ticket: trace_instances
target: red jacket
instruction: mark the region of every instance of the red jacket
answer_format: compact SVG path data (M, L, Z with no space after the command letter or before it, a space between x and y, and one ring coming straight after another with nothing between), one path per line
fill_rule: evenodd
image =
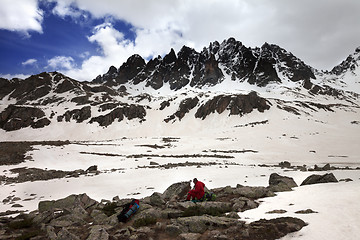
M194 187L194 189L190 190L189 193L191 196L197 198L198 200L202 198L203 197L205 192L204 191L205 184L203 182L199 181L197 181Z

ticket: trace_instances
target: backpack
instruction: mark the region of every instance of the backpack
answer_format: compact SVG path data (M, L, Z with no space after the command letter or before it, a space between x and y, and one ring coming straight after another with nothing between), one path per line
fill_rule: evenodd
M203 195L203 200L201 201L215 201L216 199L216 194L215 194L212 192L205 192L204 197Z
M117 217L119 221L119 222L123 222L125 223L132 215L136 213L139 208L139 201L138 199L134 199L129 203L125 204L122 211Z

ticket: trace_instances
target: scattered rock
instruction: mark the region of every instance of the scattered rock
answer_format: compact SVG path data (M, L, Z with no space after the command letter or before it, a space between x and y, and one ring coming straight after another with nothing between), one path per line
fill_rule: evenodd
M154 192L150 197L150 204L156 206L163 206L165 203L164 199L163 199L161 194L156 192Z
M282 214L288 212L285 210L273 210L271 211L265 213L267 214Z
M94 166L90 166L86 171L87 172L97 172L98 170L98 166L96 165L92 165Z
M183 240L196 240L201 239L199 238L203 235L196 233L183 233L179 235L178 238L178 239Z
M294 180L292 178L284 176L280 176L280 175L276 173L272 173L270 176L269 181L269 189L274 192L291 191L293 187L297 187L298 186Z
M181 182L173 184L171 186L166 189L162 195L163 199L167 201L171 200L172 201L177 201L184 200L187 194L191 188L190 182Z
M252 240L269 239L275 239L285 235L290 232L300 230L303 225L300 219L285 218L270 220L263 220L250 224L239 221L238 209L243 210L259 206L255 201L242 195L250 196L258 198L266 196L270 193L266 188L238 186L234 188L228 187L210 190L221 193L218 202L200 202L194 203L190 201L182 202L176 201L177 198L184 197L190 187L189 181L172 184L163 194L155 193L150 196L140 200L140 209L125 223L119 223L117 217L123 208L124 204L129 203L132 199L120 199L114 196L113 201L103 200L100 203L90 198L85 194L71 195L62 199L50 201L40 201L38 210L15 218L2 218L0 224L4 229L3 234L7 240L19 237L29 226L34 232L31 238L38 239L68 239L72 240L83 239L91 240L126 239L213 239L237 239L240 235L242 239ZM11 232L8 226L14 226ZM172 195L176 196L173 200Z
M293 232L298 231L303 227L307 225L304 221L296 218L286 217L282 217L284 218L280 218L268 220L264 220L264 219L251 223L248 230L249 236L247 239L257 240L264 239L277 239L282 237L289 233Z
M354 181L350 178L345 178L347 179L340 179L339 182L349 182Z
M109 239L109 235L105 229L101 226L93 226L90 231L90 234L87 240L107 240Z
M312 175L306 178L301 184L301 186L305 185L316 184L323 183L338 182L338 181L334 175L332 174L334 173L328 173L324 175Z
M282 161L284 162L280 162L279 165L280 167L285 168L290 168L291 167L291 163L287 161Z
M15 204L10 207L17 208L22 208L24 206L20 204Z
M307 210L302 210L294 212L297 214L306 214L317 213L319 212L314 211L311 209L305 209Z

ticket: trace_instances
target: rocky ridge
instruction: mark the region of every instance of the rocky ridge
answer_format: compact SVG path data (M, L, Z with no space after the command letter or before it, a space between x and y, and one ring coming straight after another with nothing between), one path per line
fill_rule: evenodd
M147 62L139 55L134 55L118 68L112 66L107 73L99 76L91 82L80 82L57 72L48 73L44 72L25 79L0 79L0 128L6 131L14 131L24 128L44 128L55 122L74 122L80 124L96 124L102 128L118 122L132 121L142 123L148 119L148 112L153 111L163 115L162 121L170 124L181 120L188 115L203 120L211 114L234 115L242 116L256 110L263 112L274 106L294 114L309 114L307 109L314 111L336 107L358 107L359 92L342 91L341 87L331 87L330 83L349 71L356 77L359 61L358 50L329 73L322 73L322 81L318 80L319 72L306 64L289 52L274 44L266 43L259 48L249 48L233 38L229 38L221 43L214 41L200 52L185 46L177 53L172 49L166 56L152 59ZM223 83L250 89L235 93L232 89L225 91L210 91ZM342 102L343 106L320 103L320 99L330 99ZM280 92L279 99L263 97L270 91ZM174 93L167 96L152 93L168 88ZM291 95L296 102L284 102L281 95ZM325 82L329 74L329 82ZM168 112L170 108L175 110Z
M114 197L112 201L104 200L97 202L85 194L71 195L63 199L39 202L38 210L32 212L28 214L21 214L14 218L0 217L1 235L0 239L26 238L49 239L163 239L277 239L291 232L298 231L307 224L299 218L282 217L270 220L261 220L247 224L239 219L237 212L241 212L259 206L258 199L269 196L275 196L271 188L280 184L286 184L290 190L293 185L289 179L276 175L277 181L269 180L269 187L250 187L239 185L233 188L229 186L210 190L217 195L217 200L213 202L199 202L195 203L183 200L190 187L190 182L182 182L173 184L162 193L155 192L151 196L140 199L140 209L127 223L119 223L117 217L121 211L124 204L131 200Z

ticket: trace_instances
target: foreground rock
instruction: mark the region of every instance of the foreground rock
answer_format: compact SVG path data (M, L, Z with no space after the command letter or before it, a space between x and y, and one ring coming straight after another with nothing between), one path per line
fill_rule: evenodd
M127 223L119 223L117 216L122 210L124 205L132 199L120 199L116 197L111 201L104 200L97 202L85 194L73 195L54 201L43 201L39 203L38 210L12 218L0 218L1 239L45 239L85 239L89 240L96 239L106 240L111 239L235 239L277 239L291 232L297 231L306 225L302 220L294 218L281 218L269 220L262 220L248 224L239 220L238 212L258 207L257 199L274 195L272 191L264 187L250 187L238 185L234 187L229 186L211 190L218 196L216 201L195 203L183 201L190 186L190 182L180 182L172 185L162 193L155 192L150 196L140 200L140 207L137 213L131 217Z
M305 185L316 184L323 183L338 182L338 181L334 175L332 174L334 173L328 173L324 175L312 175L306 178L301 184L301 185Z
M297 187L298 186L295 181L291 178L290 177L280 176L279 174L273 173L270 175L269 182L269 189L274 192L291 191L293 187Z

